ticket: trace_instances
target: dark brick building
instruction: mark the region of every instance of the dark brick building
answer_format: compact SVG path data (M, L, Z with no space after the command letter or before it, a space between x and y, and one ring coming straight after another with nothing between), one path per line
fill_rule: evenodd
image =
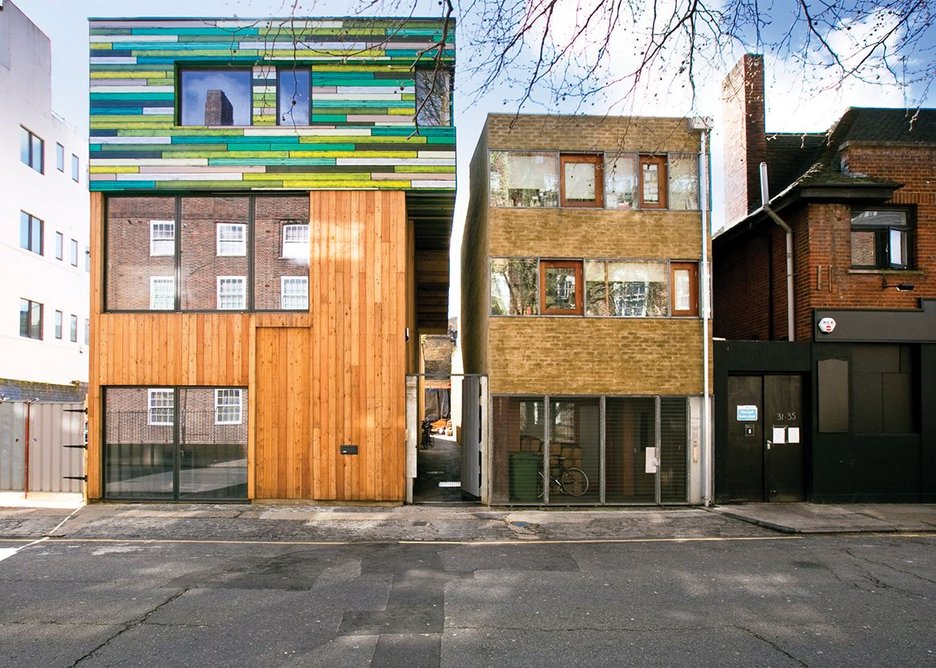
M716 498L720 500L929 501L936 499L936 416L925 408L936 403L936 109L851 108L825 133L769 133L764 124L765 93L762 57L746 55L724 81L726 144L726 230L713 239L714 333L727 341L716 346ZM759 164L766 163L768 202L762 202Z

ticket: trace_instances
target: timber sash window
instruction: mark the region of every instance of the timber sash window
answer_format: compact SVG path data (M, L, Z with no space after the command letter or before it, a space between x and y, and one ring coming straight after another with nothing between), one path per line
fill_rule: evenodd
M308 310L308 276L281 276L281 308L284 310Z
M600 155L588 155L560 154L560 202L562 207L603 207L603 190L602 161Z
M164 220L150 220L150 256L173 256L175 253L175 222Z
M246 309L246 277L242 276L219 276L217 279L217 310L242 310Z
M242 420L242 413L241 390L233 388L215 389L215 424L241 424Z
M169 426L173 425L174 402L174 391L171 389L148 389L148 424L154 426Z
M671 314L675 316L698 316L698 267L696 263L682 262L672 262L671 267L672 301Z
M172 276L152 276L150 279L150 295L149 306L150 310L173 310L175 307L175 278Z
M853 211L851 222L851 265L856 268L881 269L912 269L911 252L911 228L907 209L890 208L892 209L862 210Z
M303 260L308 261L309 255L309 225L303 223L299 224L293 223L282 225L282 256L284 259Z
M666 194L667 188L667 164L665 156L657 156L641 155L639 159L640 164L639 175L640 180L639 189L639 204L641 208L666 208L667 204Z
M583 299L582 262L577 260L540 260L540 290L542 310L543 315L583 315Z
M218 256L246 256L247 250L247 225L242 223L219 223L216 227L216 252Z

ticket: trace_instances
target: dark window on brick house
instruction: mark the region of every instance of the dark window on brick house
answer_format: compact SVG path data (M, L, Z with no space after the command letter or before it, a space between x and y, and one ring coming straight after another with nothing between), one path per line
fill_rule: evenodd
M912 227L909 212L905 209L891 208L889 209L853 210L851 221L851 263L854 268L884 269L912 269L911 250Z
M184 126L250 126L252 115L251 70L210 70L180 69L181 107L179 112L180 124Z

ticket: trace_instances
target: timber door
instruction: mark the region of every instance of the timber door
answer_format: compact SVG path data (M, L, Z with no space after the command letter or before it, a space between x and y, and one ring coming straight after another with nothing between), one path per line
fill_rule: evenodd
M737 501L800 501L804 499L804 459L803 440L806 433L802 423L802 378L797 375L758 375L754 376L729 376L728 381L728 448L726 480L730 499Z

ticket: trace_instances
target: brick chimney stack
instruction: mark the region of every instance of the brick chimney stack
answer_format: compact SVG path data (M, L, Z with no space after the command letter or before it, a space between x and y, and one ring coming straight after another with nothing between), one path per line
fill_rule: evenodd
M723 81L722 89L724 128L725 194L725 226L731 226L761 205L759 178L759 163L766 160L765 99L763 56L758 54L745 54Z
M233 106L223 91L218 89L207 90L205 109L205 126L229 126L233 125Z

